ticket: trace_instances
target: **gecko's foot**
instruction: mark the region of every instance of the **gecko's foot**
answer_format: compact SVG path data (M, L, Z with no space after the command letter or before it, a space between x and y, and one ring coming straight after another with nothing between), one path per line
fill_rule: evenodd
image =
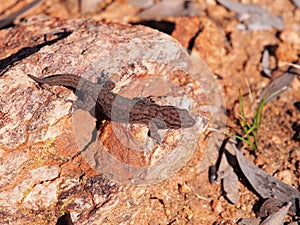
M115 84L112 80L109 80L105 81L103 84L102 82L103 87L102 88L106 91L111 91L115 88Z
M159 134L158 129L158 128L155 122L150 122L149 127L148 136L154 139L157 144L161 145L162 143L162 136Z

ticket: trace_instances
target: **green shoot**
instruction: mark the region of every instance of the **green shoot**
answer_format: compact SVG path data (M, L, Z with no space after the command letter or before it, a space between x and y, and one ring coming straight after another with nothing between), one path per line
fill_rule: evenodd
M251 124L248 122L247 121L244 110L243 100L241 92L239 90L239 102L241 114L241 125L243 129L244 133L244 135L242 136L236 135L232 135L234 136L238 139L242 141L248 145L254 150L256 150L258 146L257 138L256 134L261 121L262 114L263 108L265 104L265 98L260 101L260 102L254 116L252 124ZM253 139L253 141L251 141L251 136Z

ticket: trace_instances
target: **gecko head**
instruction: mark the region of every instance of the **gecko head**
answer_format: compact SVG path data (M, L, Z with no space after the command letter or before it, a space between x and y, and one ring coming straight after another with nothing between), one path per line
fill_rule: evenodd
M193 126L196 122L194 118L189 114L188 110L184 109L182 109L172 106L164 106L164 108L162 111L163 116L161 119L164 121L166 128L177 129L184 128L188 128Z
M184 109L177 109L177 113L178 112L181 123L181 127L184 128L188 128L194 126L196 122L194 118L189 114L188 110Z

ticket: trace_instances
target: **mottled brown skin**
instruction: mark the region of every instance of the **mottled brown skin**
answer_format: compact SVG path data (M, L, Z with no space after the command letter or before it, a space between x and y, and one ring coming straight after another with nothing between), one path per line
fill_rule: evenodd
M111 91L115 86L111 80L101 84L95 84L79 76L71 74L58 74L43 78L39 78L32 75L27 75L39 84L58 85L67 87L75 90L75 94L81 97L77 102L77 106L84 110L91 111L95 106L97 111L98 111L109 120L122 123L139 124L144 124L148 126L150 131L150 136L158 142L162 141L156 129L172 129L187 128L191 127L195 124L195 120L191 117L186 109L181 109L174 106L162 106L155 103L147 98L138 98L130 99L117 94Z

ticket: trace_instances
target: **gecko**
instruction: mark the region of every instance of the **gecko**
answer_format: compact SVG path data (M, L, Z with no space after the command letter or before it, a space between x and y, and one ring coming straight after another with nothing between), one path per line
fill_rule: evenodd
M82 109L90 112L94 110L99 113L105 118L111 121L120 123L139 124L143 124L147 126L149 130L148 135L161 145L161 137L157 130L161 129L172 129L189 128L195 125L196 121L189 113L188 110L169 105L159 105L146 97L128 98L111 91L115 88L115 84L113 81L109 80L99 84L97 83L93 83L80 76L72 74L57 74L49 76L50 77L41 78L28 74L29 77L39 84L47 84L51 86L57 85L66 87L73 90L78 97L77 106ZM94 115L98 120L97 116Z

